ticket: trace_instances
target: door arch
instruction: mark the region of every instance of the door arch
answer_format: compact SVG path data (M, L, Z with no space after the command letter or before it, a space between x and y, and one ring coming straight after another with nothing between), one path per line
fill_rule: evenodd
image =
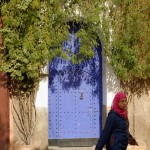
M48 135L50 145L69 146L92 146L99 137L101 130L102 108L102 71L101 45L95 49L95 57L78 65L75 65L68 61L61 58L54 59L52 63L49 66L49 87L48 98L49 96L48 104L48 108L49 112L48 119L49 124L48 127L49 130ZM75 36L73 32L70 32L70 38L65 42L64 46L64 50L68 48L75 51L80 48L78 40Z

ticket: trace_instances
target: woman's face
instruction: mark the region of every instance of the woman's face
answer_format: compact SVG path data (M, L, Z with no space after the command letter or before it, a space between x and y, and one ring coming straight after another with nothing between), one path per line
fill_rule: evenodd
M122 109L126 109L127 105L127 98L123 98L118 104L118 106Z

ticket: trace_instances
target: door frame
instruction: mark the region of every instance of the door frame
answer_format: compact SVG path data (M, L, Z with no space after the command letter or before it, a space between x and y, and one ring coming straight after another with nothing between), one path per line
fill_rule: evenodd
M48 139L49 145L52 146L86 146L84 147L88 146L92 146L96 144L97 143L97 139L99 138L87 138L81 139L83 138L78 138L76 139ZM99 66L101 70L100 71L100 76L101 74L100 78L101 82L100 83L101 89L100 94L101 92L101 98L100 96L101 100L99 102L100 111L98 112L100 113L99 118L98 117L100 123L99 126L99 134L101 133L102 127L102 112L103 96L104 98L103 93L103 70L102 72L103 68L103 64L102 66L103 60L102 55L99 53L102 51L103 47L101 42L99 42L99 46L98 50L99 49L98 53L100 60L99 59L100 66ZM73 145L73 143L76 143L76 145ZM88 144L91 143L92 140L92 144ZM48 124L49 126L49 123Z

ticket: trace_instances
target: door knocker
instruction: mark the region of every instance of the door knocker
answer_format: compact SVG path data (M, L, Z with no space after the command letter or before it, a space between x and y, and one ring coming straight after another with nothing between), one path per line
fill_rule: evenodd
M83 91L81 91L80 94L80 100L83 100Z

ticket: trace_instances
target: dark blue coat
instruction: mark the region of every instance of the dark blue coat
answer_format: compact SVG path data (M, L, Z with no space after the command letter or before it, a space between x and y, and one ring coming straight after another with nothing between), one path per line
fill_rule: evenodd
M96 146L95 150L102 150L105 144L107 150L126 150L128 144L128 140L129 136L131 136L128 131L129 125L128 121L126 120L122 117L118 115L115 111L111 110L108 115L105 126L103 130Z

